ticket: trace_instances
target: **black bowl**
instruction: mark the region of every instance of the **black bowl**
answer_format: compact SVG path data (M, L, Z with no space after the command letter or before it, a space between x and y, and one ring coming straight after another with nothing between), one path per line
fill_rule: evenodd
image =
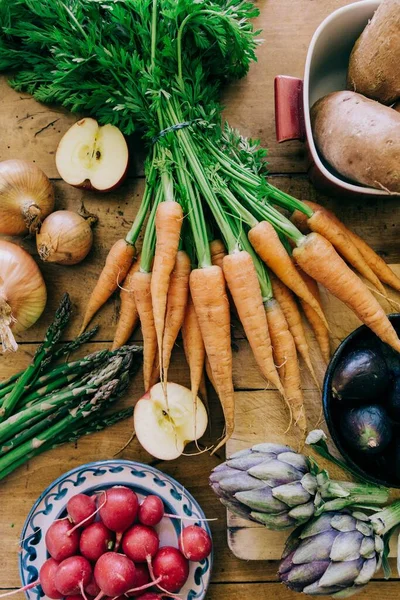
M394 434L395 440L389 448L380 456L366 458L359 456L347 446L345 441L341 435L339 422L342 411L342 405L332 394L332 381L334 373L340 361L354 350L369 349L377 351L384 357L393 376L400 376L400 356L385 344L381 342L373 332L363 324L343 340L330 361L324 378L322 399L324 414L328 429L332 439L340 453L348 464L363 477L374 483L389 487L400 488L400 472L399 468L396 476L394 456L399 456L400 440L400 428L396 429ZM396 331L400 336L400 313L387 315ZM397 441L398 447L394 447Z

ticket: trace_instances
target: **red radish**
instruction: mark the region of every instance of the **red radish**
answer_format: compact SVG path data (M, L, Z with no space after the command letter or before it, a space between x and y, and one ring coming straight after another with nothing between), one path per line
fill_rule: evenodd
M159 550L153 560L152 565L154 575L157 579L161 577L160 588L171 593L179 591L185 583L189 574L189 562L177 548L167 546L159 549Z
M57 590L64 596L79 594L90 582L92 577L92 568L88 560L81 556L72 556L61 562L55 574L54 583Z
M85 594L85 598L82 594L73 594L75 595L70 595L65 597L65 600L93 600L93 597L87 594Z
M135 588L140 588L145 585L149 583L151 580L150 574L147 565L143 563L134 564L136 569L135 582ZM140 592L131 592L129 591L125 594L130 597L134 597L140 594Z
M184 528L181 533L179 540L179 549L186 558L191 561L200 561L208 557L212 549L212 542L210 537L206 531L201 527L197 525L192 525Z
M122 548L124 553L132 560L136 563L148 562L151 558L155 556L159 548L159 538L157 532L152 528L144 525L136 524L126 531L122 539Z
M159 600L164 597L154 592L148 592L146 593L141 595L137 597L137 600Z
M93 598L97 596L99 594L100 590L100 589L96 582L94 578L94 576L92 576L92 578L88 585L85 588L86 595L92 596Z
M72 523L86 526L90 524L95 520L96 506L96 501L95 497L80 493L70 498L67 504L67 512Z
M52 523L46 533L45 538L46 547L51 557L60 562L76 554L78 550L80 535L77 530L73 531L72 532L73 526L67 518L65 519L57 520Z
M116 532L116 537L115 550L118 550L123 533L132 525L136 518L139 504L137 496L133 491L126 487L122 486L115 486L105 492L106 498L104 504L100 509L100 517L106 527L112 531Z
M100 556L106 552L112 550L114 543L114 533L109 530L103 523L99 521L91 524L83 530L80 539L79 548L82 555L89 560L94 562L97 561Z
M52 599L57 600L63 598L63 596L56 588L54 582L55 574L57 570L60 563L53 559L54 558L50 558L44 562L40 570L39 581L40 579L40 584L45 595Z
M113 552L107 552L100 557L96 563L94 570L94 578L103 595L113 598L123 594L135 586L135 573L136 571L134 563L124 555Z
M139 507L138 514L138 519L141 524L148 526L154 526L158 524L162 519L165 511L163 501L158 496L154 495L148 495L143 501Z

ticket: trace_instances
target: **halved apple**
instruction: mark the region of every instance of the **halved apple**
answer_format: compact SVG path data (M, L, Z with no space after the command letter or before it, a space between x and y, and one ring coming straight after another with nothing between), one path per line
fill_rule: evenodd
M97 121L91 118L84 118L74 124L64 135L59 143L56 154L56 165L60 175L64 181L76 187L96 190L104 192L112 190L122 183L127 173L129 155L126 140L118 128L109 124L100 127Z
M207 427L208 419L206 410L201 400L197 398L197 409L195 410L192 394L190 390L180 385L172 382L167 384L167 390L168 406L162 384L157 382L136 404L134 412L134 426L136 435L143 448L153 456L163 460L173 460L181 455L187 443L203 436Z

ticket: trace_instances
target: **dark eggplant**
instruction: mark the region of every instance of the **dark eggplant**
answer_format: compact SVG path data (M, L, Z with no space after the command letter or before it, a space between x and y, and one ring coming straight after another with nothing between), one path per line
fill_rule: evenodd
M378 405L370 405L345 410L341 416L340 427L341 436L348 447L365 456L377 454L383 452L390 443L392 439L392 426L388 415L385 409Z
M390 374L385 361L379 354L369 349L360 349L352 352L343 358L335 370L332 381L332 393L334 397L339 399L363 401L367 403L372 401L377 402L386 394L390 380Z
M391 391L388 396L387 405L387 410L389 415L395 422L400 423L400 378L397 378L395 381Z

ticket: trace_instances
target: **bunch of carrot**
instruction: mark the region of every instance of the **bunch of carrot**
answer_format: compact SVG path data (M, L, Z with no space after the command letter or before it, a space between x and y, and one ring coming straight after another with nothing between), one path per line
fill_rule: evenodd
M329 360L329 327L321 305L318 282L343 302L386 343L400 352L400 342L385 313L368 287L348 265L356 270L375 286L378 292L387 295L382 282L400 291L400 280L375 252L328 211L315 203L301 202L271 186L259 171L250 168L235 150L234 136L222 138L221 151L202 143L200 136L187 129L175 132L179 146L171 147L175 168L165 181L165 173L149 172L142 205L131 231L138 233L138 221L143 222L144 205L149 214L141 254L137 256L131 233L114 245L90 299L83 328L122 281L120 317L114 341L114 349L126 342L140 319L144 344L144 382L146 389L159 379L166 383L173 346L181 330L189 368L194 402L198 393L206 361L210 378L219 396L225 415L225 434L215 450L231 436L234 428L234 394L232 378L231 325L230 311L233 307L241 322L259 368L266 381L279 390L302 437L308 429L302 395L298 354L303 358L312 375L316 380L299 306L313 329L325 363ZM204 168L197 157L205 154L208 147L208 166L214 161L214 169ZM292 221L288 220L274 205L280 205L292 211ZM181 150L185 147L189 150L185 156Z

